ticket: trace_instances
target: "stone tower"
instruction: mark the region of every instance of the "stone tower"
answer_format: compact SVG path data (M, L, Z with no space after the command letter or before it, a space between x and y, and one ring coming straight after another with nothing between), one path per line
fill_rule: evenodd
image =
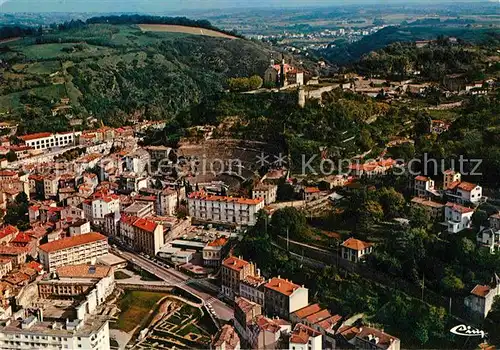
M300 85L298 88L298 103L299 107L304 108L306 100L305 90L303 85Z

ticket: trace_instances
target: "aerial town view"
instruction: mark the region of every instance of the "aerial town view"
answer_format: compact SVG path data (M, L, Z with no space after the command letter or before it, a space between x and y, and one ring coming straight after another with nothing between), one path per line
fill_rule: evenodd
M215 0L106 0L0 0L0 349L204 349L225 350L258 349L319 350L346 349L495 349L500 346L500 5L499 1L353 0L269 1Z

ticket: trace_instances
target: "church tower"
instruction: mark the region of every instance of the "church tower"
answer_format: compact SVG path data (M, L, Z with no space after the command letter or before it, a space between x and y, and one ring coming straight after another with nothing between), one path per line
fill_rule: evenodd
M280 88L282 88L284 87L286 82L285 69L285 60L284 55L282 55L282 59L280 67Z

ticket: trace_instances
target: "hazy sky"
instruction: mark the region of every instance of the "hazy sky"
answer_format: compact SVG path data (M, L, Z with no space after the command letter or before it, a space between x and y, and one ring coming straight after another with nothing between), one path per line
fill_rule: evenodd
M0 11L5 12L42 12L51 11L62 12L165 12L188 9L238 8L263 7L294 7L313 6L344 5L360 3L385 4L389 2L393 4L422 3L456 2L452 0L411 0L407 1L401 0L0 0ZM461 2L488 2L488 0L464 0Z

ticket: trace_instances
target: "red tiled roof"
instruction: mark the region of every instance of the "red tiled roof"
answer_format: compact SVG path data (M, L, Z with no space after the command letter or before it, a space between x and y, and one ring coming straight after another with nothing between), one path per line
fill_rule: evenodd
M14 171L5 170L1 170L3 171L0 171L0 176L3 177L11 177L18 176L18 173Z
M240 341L239 337L232 325L226 324L221 329L214 339L213 344L215 348L223 348L227 350L232 350L239 347Z
M489 286L485 285L476 285L471 292L471 294L484 298L488 294L491 289Z
M275 333L279 332L281 328L279 323L277 321L279 320L271 319L270 319L262 315L258 315L255 319L255 322L260 329L266 331L273 333Z
M452 183L448 185L447 189L450 190L452 190L456 188L460 183L460 181L456 181L452 182Z
M88 233L71 237L65 238L47 243L40 246L39 249L49 253L60 250L93 242L103 240L107 240L107 238L101 234L96 232Z
M57 268L57 273L60 278L103 278L109 275L112 269L110 266L79 264L81 265L72 265L62 266Z
M144 218L140 218L134 222L133 225L133 226L145 231L152 233L154 232L158 225L153 221Z
M323 310L322 309L319 304L315 303L317 304L311 304L305 307L294 312L295 316L296 316L301 319L317 312L321 310Z
M461 182L458 186L458 188L469 192L473 190L477 187L477 185L472 183L466 182Z
M284 72L285 74L290 72L294 70L294 66L293 68L290 64L286 64L285 62L283 69L284 67ZM276 64L272 66L276 71L281 72L281 64Z
M324 319L331 317L331 313L326 309L322 309L322 310L317 312L310 315L305 318L310 324L314 324Z
M449 202L445 205L450 208L452 209L450 210L456 211L462 214L464 214L474 212L474 209L470 208L454 203Z
M0 255L7 255L16 256L22 254L26 254L28 250L27 247L7 246L0 246Z
M234 197L222 196L210 195L202 191L194 192L189 195L189 199L197 199L209 201L233 202L240 204L255 205L265 201L261 198L253 199L244 198L240 197Z
M393 342L399 340L399 339L392 336L378 329L371 327L362 327L356 337L362 339L366 341L370 341L370 335L374 337L378 338L377 347L379 348L386 349L390 347Z
M343 337L348 341L349 341L355 337L359 332L359 330L357 327L348 325L344 325L346 326L342 326L338 329L337 334L339 334Z
M28 263L27 262L26 266L40 273L41 272L43 271L43 265L35 261L32 261Z
M24 232L21 232L17 234L17 235L12 241L11 239L11 243L29 243L31 240L32 239L28 233Z
M414 179L417 181L422 181L426 182L430 180L428 177L424 176L418 176Z
M49 132L41 132L43 133L38 133L25 135L18 137L24 141L28 141L42 138L46 138L52 136L53 134Z
M370 243L359 240L351 237L342 243L342 246L350 249L360 251L372 246L373 244L374 243Z
M320 192L319 188L315 187L306 187L304 190L305 193L318 193Z
M18 233L19 231L17 228L11 225L8 225L0 230L0 239L10 235L14 235Z
M303 344L308 344L309 338L312 337L316 337L321 335L322 334L309 327L303 324L299 323L295 326L290 338L290 343Z
M226 237L220 237L216 239L215 240L208 243L208 246L215 247L220 247L224 246L227 242L228 241Z
M290 281L281 278L275 277L265 284L266 288L270 289L285 295L289 296L295 292L296 290L300 288L300 286Z
M138 217L124 214L122 214L120 220L120 222L125 223L123 224L133 225L133 223L139 219Z
M230 256L223 261L222 266L223 266L236 271L239 271L249 264L248 262L242 259L240 259L234 256Z

